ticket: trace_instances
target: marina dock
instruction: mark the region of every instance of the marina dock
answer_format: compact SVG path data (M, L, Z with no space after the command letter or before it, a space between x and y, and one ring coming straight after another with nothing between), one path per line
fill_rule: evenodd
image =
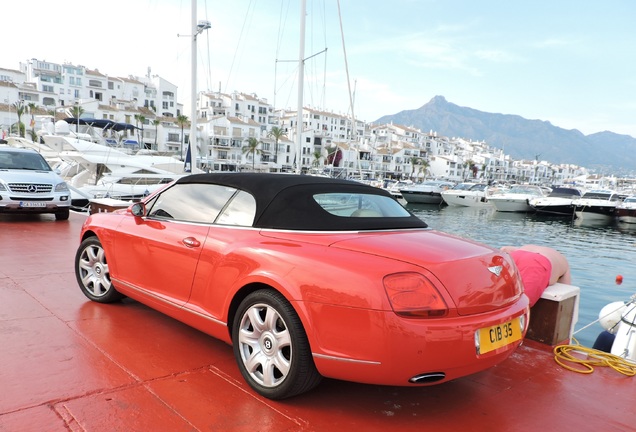
M555 363L550 347L527 340L510 359L487 371L432 387L386 387L358 384L325 379L314 391L284 401L272 401L256 395L241 378L231 347L132 300L108 305L91 302L81 293L75 278L73 263L84 215L72 213L68 221L55 221L54 216L0 216L0 432L57 431L353 431L543 431L627 431L636 429L636 384L633 379L603 366L586 375L572 372Z

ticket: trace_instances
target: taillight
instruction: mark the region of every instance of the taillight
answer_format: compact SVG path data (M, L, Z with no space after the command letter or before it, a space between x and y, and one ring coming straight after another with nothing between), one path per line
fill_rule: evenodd
M429 280L422 275L417 273L399 273L386 276L383 281L385 289L394 312L401 316L415 318L428 318L445 316L448 311L448 308L443 298L439 292Z

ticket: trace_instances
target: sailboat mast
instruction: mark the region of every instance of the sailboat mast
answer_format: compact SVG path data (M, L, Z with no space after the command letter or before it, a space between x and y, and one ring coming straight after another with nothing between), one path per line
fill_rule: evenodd
M306 8L306 0L301 0L300 23L300 43L299 50L298 83L298 92L297 123L296 127L297 135L296 173L300 173L302 168L301 164L302 160L302 141L303 121L302 117L303 113L303 95L304 73L304 68L305 30Z
M189 145L191 166L190 169L192 173L196 173L197 161L196 122L197 117L196 112L197 82L197 57L196 42L199 31L197 24L197 0L192 0L191 13L191 26L192 30L191 51L191 104L190 108L191 114L191 123Z

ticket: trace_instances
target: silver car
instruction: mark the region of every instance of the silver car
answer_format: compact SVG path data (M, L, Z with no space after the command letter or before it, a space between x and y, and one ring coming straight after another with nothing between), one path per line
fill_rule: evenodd
M0 146L0 213L54 213L57 220L68 220L71 201L68 186L58 174L52 170L50 166L42 156L34 150Z

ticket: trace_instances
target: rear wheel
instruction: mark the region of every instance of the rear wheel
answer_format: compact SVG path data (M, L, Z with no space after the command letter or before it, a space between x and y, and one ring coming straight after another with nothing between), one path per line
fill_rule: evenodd
M91 300L102 303L109 303L117 301L125 297L115 289L111 282L108 265L105 253L100 241L95 237L89 237L83 241L77 251L75 258L75 272L77 281L83 293Z
M263 396L272 399L284 399L308 391L318 385L322 378L315 367L306 334L298 316L288 301L280 294L271 290L259 290L249 295L241 302L233 323L233 346L235 357L242 375L251 387Z

